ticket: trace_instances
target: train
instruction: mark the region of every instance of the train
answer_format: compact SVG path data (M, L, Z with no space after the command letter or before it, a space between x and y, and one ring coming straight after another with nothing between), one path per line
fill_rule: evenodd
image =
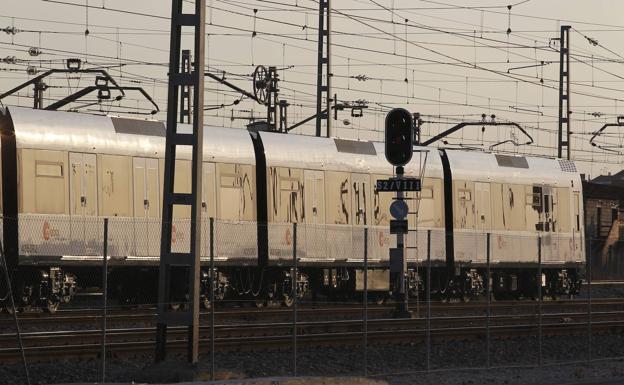
M241 298L261 306L271 303L292 304L293 284L299 297L348 298L363 292L365 275L371 300L382 301L396 294L399 280L390 268L389 249L396 246L396 235L389 233L391 194L376 191L376 180L393 177L394 169L384 158L384 144L376 142L207 126L204 131L202 188L201 301L209 307L211 290L216 299ZM39 306L52 312L82 289L100 286L104 244L103 219L108 218L109 295L126 304L155 301L159 265L165 138L165 124L159 121L13 107L0 109L2 244L12 282L14 297L19 307ZM573 161L543 157L415 146L413 159L405 166L405 176L421 179L421 191L407 193L409 231L406 237L406 279L409 295L416 296L429 286L432 297L444 300L468 300L484 295L488 279L495 298L535 298L541 285L543 295L555 297L579 294L586 259L582 178ZM189 247L190 212L178 207L173 214L172 251ZM177 192L191 192L191 151L178 151L174 183ZM216 280L212 286L208 281L211 241ZM7 284L0 285L0 300L7 302ZM291 268L294 255L299 265L296 273ZM191 126L182 124L180 130L191 130Z

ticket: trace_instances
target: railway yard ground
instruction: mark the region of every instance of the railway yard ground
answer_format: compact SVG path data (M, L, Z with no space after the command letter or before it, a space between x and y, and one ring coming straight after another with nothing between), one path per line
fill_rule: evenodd
M430 325L427 329L427 304L412 304L412 309L419 310L413 319L392 319L393 303L368 304L367 351L364 350L363 308L361 303L302 303L298 305L296 365L298 378L289 379L293 372L292 308L274 306L258 309L251 304L229 303L217 305L215 313L215 376L217 380L249 384L324 384L342 383L421 384L525 384L538 385L563 384L589 380L624 381L624 303L621 283L592 285L591 330L589 334L586 294L574 300L542 301L541 345L538 323L538 302L527 300L493 301L489 317L485 317L487 301L442 303L432 301ZM18 313L27 362L33 384L92 383L101 379L101 320L97 297L87 297L52 314L35 311ZM210 379L210 310L204 310L202 314L200 372L185 370L186 331L169 328L169 356L164 368L153 363L155 328L155 309L150 306L123 308L112 302L108 314L106 380L115 383L161 383ZM0 322L0 385L23 383L23 371L12 316L2 312ZM490 324L490 339L488 344L486 322ZM362 380L365 364L368 378Z

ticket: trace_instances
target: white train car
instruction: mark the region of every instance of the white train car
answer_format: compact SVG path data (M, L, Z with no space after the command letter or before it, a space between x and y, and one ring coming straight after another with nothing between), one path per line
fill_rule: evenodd
M296 280L302 291L345 296L362 289L364 249L369 262L370 289L384 295L394 287L389 272L388 250L396 241L388 231L391 194L375 192L375 180L392 176L393 169L384 158L382 143L206 127L204 145L202 262L209 260L209 218L215 219L215 257L219 271L219 299L229 293L255 293L264 299L287 299L292 280L287 266L292 259L293 223L297 223L297 255L302 269ZM115 294L125 301L153 300L160 245L165 129L162 122L10 107L0 114L2 177L3 242L8 259L19 283L17 291L24 305L43 303L53 311L61 300L68 300L76 286L97 285L103 245L103 218L109 218L109 250ZM435 294L446 297L479 295L483 290L486 233L491 233L490 256L499 294L526 294L536 278L538 236L542 236L542 262L550 264L543 278L549 293L573 293L578 285L577 273L583 261L582 195L580 178L572 163L547 159L418 147L411 163L406 166L406 175L424 178L421 193L408 195L411 209L407 251L411 292L422 289L424 264L429 254L433 265L432 286ZM179 192L190 191L190 152L179 152L175 184ZM190 212L174 210L174 251L188 236ZM368 231L368 245L364 247L364 230ZM431 238L431 250L426 249L428 234ZM209 285L201 285L207 299Z

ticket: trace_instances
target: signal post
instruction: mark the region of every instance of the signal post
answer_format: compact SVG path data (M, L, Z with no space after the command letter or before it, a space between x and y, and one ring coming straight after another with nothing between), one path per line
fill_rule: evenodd
M390 269L391 277L398 277L398 288L399 300L395 313L395 317L406 318L411 318L408 303L409 292L407 278L407 263L405 253L405 236L408 232L408 223L407 216L410 210L405 200L405 191L421 191L421 179L404 177L404 166L411 160L413 152L413 116L405 109L400 108L391 110L387 115L385 122L385 154L387 161L395 167L395 177L385 180L377 180L376 186L377 192L396 192L396 196L390 207L390 213L394 219L390 221L390 233L397 235L396 247L390 249Z

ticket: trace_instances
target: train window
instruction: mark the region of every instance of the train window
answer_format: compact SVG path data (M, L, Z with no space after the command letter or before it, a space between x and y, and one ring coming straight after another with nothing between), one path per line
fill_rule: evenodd
M534 186L533 188L533 192L531 196L531 204L533 208L538 210L541 211L542 205L542 188L540 187Z
M226 188L240 188L241 186L241 180L240 176L236 175L232 175L222 174L220 180L220 186Z
M580 198L578 193L574 193L574 211L576 218L576 231L580 231Z
M61 163L37 162L36 163L36 177L46 177L63 178L63 164Z

